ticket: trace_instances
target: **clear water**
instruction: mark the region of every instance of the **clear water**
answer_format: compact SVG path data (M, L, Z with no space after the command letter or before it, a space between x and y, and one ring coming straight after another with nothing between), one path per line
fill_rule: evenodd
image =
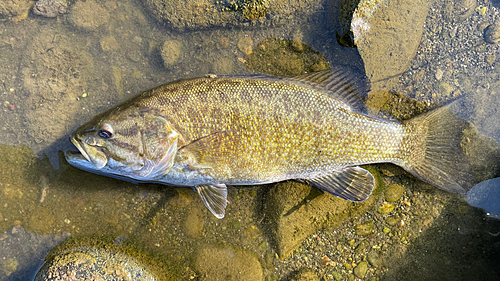
M146 184L137 185L87 173L69 166L62 157L62 152L73 148L68 139L71 132L96 114L142 91L173 80L210 74L248 74L253 72L246 67L245 40L251 39L250 47L257 48L267 37L301 41L324 55L331 64L349 64L363 69L363 61L355 48L342 47L337 43L335 32L342 33L338 3L327 5L313 16L291 18L284 24L213 28L195 31L176 31L156 22L137 0L121 1L102 1L102 7L110 17L94 30L83 30L72 25L69 13L52 19L32 15L15 23L6 16L0 22L0 232L0 280L29 280L37 271L49 251L69 236L77 243L99 245L108 243L129 248L151 260L175 279L216 280L221 278L216 271L204 271L198 250L211 246L229 245L235 249L245 249L260 265L262 278L269 280L285 280L301 269L310 268L323 280L332 280L336 277L357 278L352 267L367 259L372 248L381 254L384 265L377 267L370 261L366 278L422 280L443 280L456 279L499 280L500 223L481 210L469 206L463 197L446 193L424 184L391 166L376 166L386 182L405 185L405 195L396 204L395 213L383 216L376 212L385 203L382 195L373 200L372 207L340 223L315 229L289 256L280 259L266 209L270 186L229 190L230 203L224 220L217 220L206 210L196 194L189 189ZM453 110L461 117L475 125L482 137L471 140L475 145L471 149L480 180L497 177L500 134L498 109L500 95L497 68L498 44L485 44L480 26L496 19L499 7L495 1L478 1L471 16L459 21L445 16L446 3L437 2L432 6L423 29L423 35L415 57L393 89L428 106L448 102L464 94L469 94L454 105ZM177 40L182 46L180 60L167 70L162 63L159 49L165 40ZM368 221L374 222L374 232L367 236L356 234L356 227ZM445 96L440 88L445 81L455 92ZM397 217L399 221L395 226L386 223L388 217ZM229 263L228 267L245 267L244 263ZM498 188L489 191L498 194Z

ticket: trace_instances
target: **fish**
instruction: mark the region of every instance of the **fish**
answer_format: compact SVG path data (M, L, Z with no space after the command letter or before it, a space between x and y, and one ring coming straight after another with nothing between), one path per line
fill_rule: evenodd
M369 87L366 77L346 67L336 66L326 70L289 78L260 75L207 76L173 81L146 91L96 116L73 132L69 139L79 151L68 150L65 154L66 161L73 166L90 172L135 182L151 182L174 186L184 186L193 188L211 213L220 219L224 218L227 205L227 186L267 184L289 180L298 180L343 199L358 202L366 200L372 193L375 183L374 176L360 165L380 163L391 163L399 166L421 180L446 191L463 194L475 184L468 160L461 147L461 130L456 127L460 122L446 106L436 109L402 122L372 116L366 113L364 100Z

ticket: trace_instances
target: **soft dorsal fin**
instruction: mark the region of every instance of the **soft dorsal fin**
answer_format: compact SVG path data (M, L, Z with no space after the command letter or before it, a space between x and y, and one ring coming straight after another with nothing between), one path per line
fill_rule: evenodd
M373 175L369 171L357 166L355 167L348 167L328 175L308 180L312 185L335 196L339 197L346 200L357 202L361 202L367 199L371 194L373 190L375 182Z
M293 79L310 82L317 84L315 87L324 91L330 96L344 102L357 111L363 111L369 88L369 82L367 78L364 74L352 67L348 66L334 66L329 69L305 74L299 76L293 77Z
M204 185L199 185L194 188L200 196L203 203L210 211L213 214L219 219L224 218L225 214L225 209L227 205L227 189L226 185L222 184L202 184Z

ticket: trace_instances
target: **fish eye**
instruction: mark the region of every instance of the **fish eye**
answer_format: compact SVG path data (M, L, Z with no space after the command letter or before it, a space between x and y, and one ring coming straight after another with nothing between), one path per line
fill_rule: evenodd
M103 124L103 125L99 131L98 133L99 137L103 138L104 139L109 139L113 134L113 130L111 126L112 125L107 124Z

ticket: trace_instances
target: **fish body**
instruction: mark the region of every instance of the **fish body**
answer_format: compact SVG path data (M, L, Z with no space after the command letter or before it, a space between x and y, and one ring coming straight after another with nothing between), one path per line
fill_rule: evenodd
M149 90L97 116L74 132L70 139L82 154L69 152L65 156L71 165L90 171L140 182L156 182L172 185L193 187L211 212L219 218L224 217L227 200L227 185L252 185L299 179L341 198L353 201L363 201L371 194L374 184L374 176L358 165L386 162L398 165L420 178L446 190L463 193L470 185L470 175L464 167L456 134L450 134L451 117L446 108L437 110L403 123L393 122L373 117L359 112L357 99L364 86L352 73L341 68L301 76L296 79L260 76L212 76L174 81Z

